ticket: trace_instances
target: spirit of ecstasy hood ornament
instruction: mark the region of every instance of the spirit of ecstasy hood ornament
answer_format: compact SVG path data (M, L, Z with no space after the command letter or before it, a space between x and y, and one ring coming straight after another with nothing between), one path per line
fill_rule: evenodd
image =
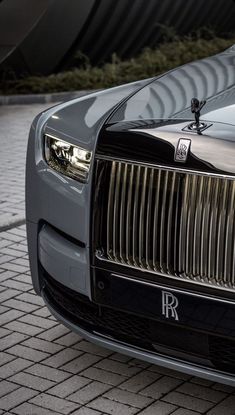
M204 106L206 104L206 100L200 101L196 98L193 98L191 101L191 111L195 116L195 123L192 123L190 126L192 130L196 130L198 134L201 134L202 129L206 128L205 127L205 124L200 122L201 110Z

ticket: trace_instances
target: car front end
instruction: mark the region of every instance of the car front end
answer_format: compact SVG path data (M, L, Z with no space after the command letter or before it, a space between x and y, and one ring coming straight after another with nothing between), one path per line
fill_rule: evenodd
M235 130L230 113L235 101L234 89L235 81L231 64L235 52L230 51L212 58L184 66L161 77L100 92L55 107L38 116L31 127L27 158L26 194L27 231L32 279L36 293L42 296L51 312L64 324L87 339L110 349L169 368L235 386L235 198ZM194 119L189 109L192 96L208 100L202 112L199 128L194 128Z

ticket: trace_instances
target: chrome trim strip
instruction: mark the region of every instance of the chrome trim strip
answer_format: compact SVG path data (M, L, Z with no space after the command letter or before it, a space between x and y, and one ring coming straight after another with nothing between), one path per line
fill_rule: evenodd
M145 162L139 162L135 160L130 160L119 158L118 159L110 156L105 156L97 154L96 156L96 160L112 161L132 164L136 166L144 166L149 167L155 169L159 169L167 171L175 171L180 173L195 174L199 175L200 176L205 176L218 178L222 178L230 180L235 180L235 175L219 174L212 173L210 172L205 172L191 169L185 169L177 167L167 166L162 165L158 164L153 164Z
M167 287L163 285L156 284L152 282L136 279L138 278L124 276L114 272L110 272L110 275L114 277L120 278L125 280L135 282L140 284L149 286L163 290L165 290L166 289L175 293L179 293L194 297L201 298L213 301L218 302L229 304L235 306L235 301L227 299L216 298L215 299L213 295L209 296L209 295L195 293L190 291L178 289L176 288L172 288L168 286Z
M213 285L210 281L206 282L203 281L203 283L199 280L188 279L182 278L176 275L172 275L159 272L158 274L153 270L141 269L143 268L138 268L134 265L124 264L120 264L118 263L114 260L109 260L103 257L97 251L95 257L100 261L105 262L110 265L110 263L124 267L128 269L133 269L138 271L142 273L144 272L150 274L161 277L166 277L175 281L179 281L187 283L194 284L201 287L209 287L212 289L229 292L233 294L234 290L231 290L231 287L221 286L214 284ZM141 281L143 280L139 280L137 281ZM153 285L155 285L154 282Z

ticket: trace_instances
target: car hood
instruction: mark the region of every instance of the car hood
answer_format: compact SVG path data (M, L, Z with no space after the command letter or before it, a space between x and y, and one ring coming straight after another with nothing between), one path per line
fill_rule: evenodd
M226 51L211 57L187 64L181 67L175 69L154 80L143 88L138 91L119 107L109 121L111 123L123 121L128 121L148 119L182 119L193 120L194 116L191 112L191 100L196 97L200 100L206 100L206 104L201 111L202 118L210 121L227 123L234 125L235 121L235 46Z

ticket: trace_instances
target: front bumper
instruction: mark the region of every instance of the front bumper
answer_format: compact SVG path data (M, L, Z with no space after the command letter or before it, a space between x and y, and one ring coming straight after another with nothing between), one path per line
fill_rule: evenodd
M111 272L95 268L91 270L92 280L87 272L87 267L89 263L89 251L86 247L74 243L48 225L44 225L39 232L38 241L38 265L41 294L52 313L64 324L74 331L95 343L119 352L159 365L186 373L235 386L235 361L234 320L235 306L233 302L206 296L193 296L188 292L188 306L186 315L180 309L180 323L165 320L158 314L155 318L152 303L160 304L157 293L149 283L150 291L142 296L145 300L141 302L142 286L138 280L133 288L128 288L128 284L133 284L134 279L120 277L116 278ZM178 290L181 305L185 305L182 300L186 294L182 290ZM108 287L109 283L114 285L107 292L103 287ZM91 285L91 291L87 289L88 280ZM167 287L159 286L160 291ZM125 296L128 292L133 294ZM170 288L171 292L177 292ZM130 301L132 297L136 301ZM99 293L99 286L102 288Z
M92 316L88 314L86 320L84 317L84 308L81 312L79 319L72 315L71 310L65 309L58 304L54 290L52 296L45 285L42 291L42 296L47 306L53 315L66 326L86 339L102 347L108 348L116 352L128 355L131 357L143 360L149 363L158 365L170 369L182 372L189 375L204 378L216 382L224 383L228 385L235 386L235 376L225 372L206 367L202 364L197 364L178 358L167 356L162 353L157 353L153 351L145 350L144 345L135 345L134 339L132 339L132 344L112 336L112 331L107 327L105 331L92 321ZM92 308L94 304L89 301L88 298L82 297Z

